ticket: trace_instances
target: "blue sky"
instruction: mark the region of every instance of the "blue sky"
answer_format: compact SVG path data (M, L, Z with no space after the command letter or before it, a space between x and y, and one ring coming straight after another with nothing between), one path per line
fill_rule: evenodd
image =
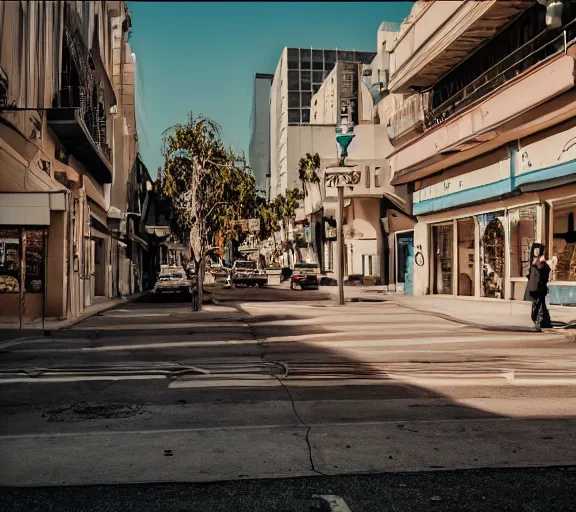
M137 57L138 103L141 109L139 123L140 152L151 174L155 177L157 168L162 165L161 146L161 133L172 124L186 121L189 111L212 118L222 126L224 142L248 153L250 115L252 103L253 76L257 72L273 74L283 47L302 47L352 49L376 52L376 31L382 21L401 21L409 12L413 2L286 3L282 2L127 2L132 13L133 31L130 42Z

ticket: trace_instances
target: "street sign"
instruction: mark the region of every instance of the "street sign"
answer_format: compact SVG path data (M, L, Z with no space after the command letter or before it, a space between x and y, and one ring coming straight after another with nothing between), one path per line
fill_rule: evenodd
M325 182L328 187L340 187L357 185L360 181L361 175L360 171L356 169L356 167L330 167L325 169Z
M260 220L256 218L250 219L239 219L235 224L241 226L242 230L255 233L260 233Z

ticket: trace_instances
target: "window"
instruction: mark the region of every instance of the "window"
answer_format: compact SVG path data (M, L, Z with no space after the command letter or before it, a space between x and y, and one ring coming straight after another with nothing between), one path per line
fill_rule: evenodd
M504 229L502 223L502 219L504 219L504 212L495 212L497 213L483 214L477 216L480 227L480 252L481 274L481 284L482 296L496 298L504 298L503 282L505 275L505 244Z
M317 70L323 70L324 68L324 58L323 51L321 50L313 50L312 53L312 69Z
M300 123L300 110L298 109L289 109L288 112L288 122L291 123Z
M535 205L529 207L510 210L509 214L510 230L510 273L511 277L527 277L530 266L530 250L532 245L536 239L536 227L537 209Z
M309 71L302 71L301 74L301 90L304 91L310 91L312 87L311 86L311 72Z
M434 251L433 266L433 294L452 294L453 252L453 223L444 225L436 226L433 227L433 245Z
M324 78L324 74L323 71L313 71L312 74L312 78L314 83L318 83L320 84L322 83Z
M300 81L299 76L299 71L288 71L288 90L291 91L295 91L299 90Z
M300 65L301 69L307 69L309 70L311 66L311 50L307 49L301 49L300 52Z
M0 293L18 293L20 288L20 229L16 228L0 228Z
M310 109L302 109L301 112L301 122L304 123L309 123L310 121Z
M381 167L375 167L374 178L374 184L376 188L381 187Z
M288 107L291 108L299 108L300 106L300 93L298 92L289 92L288 95Z
M288 69L298 69L299 67L299 50L296 48L289 48L288 51L287 59L288 65Z
M553 268L552 279L558 281L576 281L576 232L574 226L576 208L575 204L554 208L553 229L553 246L547 257L553 256Z
M301 95L301 105L302 107L306 107L310 106L311 102L312 95L311 92L302 92Z
M369 166L365 166L364 169L365 182L365 186L368 190L370 187L370 168Z

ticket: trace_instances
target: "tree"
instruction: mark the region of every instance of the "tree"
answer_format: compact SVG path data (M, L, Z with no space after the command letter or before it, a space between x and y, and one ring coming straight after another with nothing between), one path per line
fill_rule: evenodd
M319 183L320 179L317 172L320 169L321 161L320 157L318 153L312 154L306 152L306 156L299 160L299 177L303 187L304 194L307 194L307 184Z
M209 242L214 240L218 233L223 234L227 237L233 236L235 221L243 215L252 213L255 208L256 189L253 177L244 171L245 163L244 155L235 153L231 148L226 149L222 143L220 125L206 117L190 115L187 124L178 124L165 132L163 140L163 153L165 164L162 186L163 196L170 201L170 220L173 230L178 234L189 234L191 255L199 282L199 307L202 302L202 285L204 278L206 248Z

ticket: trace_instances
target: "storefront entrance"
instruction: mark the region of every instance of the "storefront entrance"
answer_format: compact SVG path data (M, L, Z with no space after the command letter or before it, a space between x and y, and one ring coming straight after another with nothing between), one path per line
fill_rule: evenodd
M13 227L1 227L0 232L0 309L3 316L20 316L28 318L38 318L45 314L45 299L46 289L45 285L46 263L46 230L42 228L36 229Z
M576 197L569 201L563 201L555 204L553 212L553 229L552 250L548 256L552 258L553 262L552 280L549 287L550 291L550 303L561 305L576 305L576 234L575 227L576 205Z
M396 252L397 256L396 261L396 283L400 289L403 284L404 295L413 295L414 261L414 235L413 230L409 232L399 233L396 236Z
M432 231L434 256L433 263L433 294L445 294L449 295L453 294L453 288L452 284L453 276L453 262L454 256L453 251L454 229L453 222L446 224L433 226L433 233Z
M478 219L480 230L481 293L483 297L503 299L504 295L505 265L505 234L503 222L505 219L504 212L497 212L486 214L478 215Z

